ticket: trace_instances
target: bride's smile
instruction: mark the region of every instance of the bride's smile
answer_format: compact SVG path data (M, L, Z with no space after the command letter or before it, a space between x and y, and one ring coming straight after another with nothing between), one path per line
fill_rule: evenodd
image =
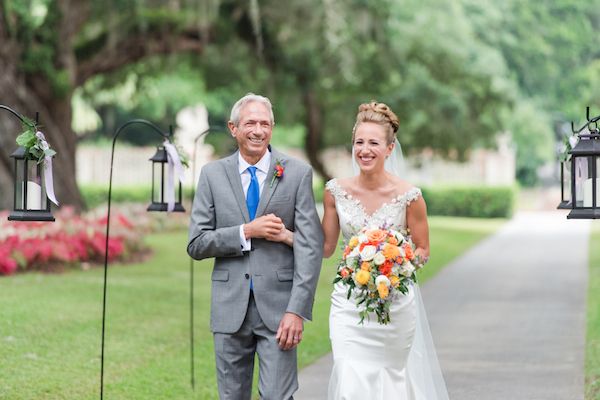
M354 139L354 152L357 163L363 172L378 172L384 168L385 159L392 151L394 144L388 144L386 138L386 133L385 128L378 124L369 122L364 122L357 126Z

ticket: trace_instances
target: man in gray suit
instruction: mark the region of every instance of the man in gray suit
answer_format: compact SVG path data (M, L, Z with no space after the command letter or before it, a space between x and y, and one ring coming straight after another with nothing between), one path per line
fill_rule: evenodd
M303 321L311 319L312 307L322 259L323 234L315 206L312 190L312 170L307 164L289 157L270 147L274 117L269 99L250 93L242 98L233 106L228 127L240 150L228 157L203 166L193 206L187 253L196 260L215 257L212 275L211 322L214 339L219 394L221 399L250 400L255 352L259 359L259 393L263 400L289 400L298 387L297 374L296 347L302 339Z

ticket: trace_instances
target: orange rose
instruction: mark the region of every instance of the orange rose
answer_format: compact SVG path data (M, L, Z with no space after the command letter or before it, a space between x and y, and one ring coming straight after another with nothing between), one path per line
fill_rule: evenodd
M367 237L370 242L379 242L384 241L388 234L384 231L379 229L372 229L374 230L369 230L365 233Z
M371 271L371 266L369 262L362 262L361 266L360 267L361 270L370 271Z
M390 260L394 260L396 258L400 255L400 251L398 247L395 245L391 245L393 244L386 243L383 248L382 253L386 259Z
M411 246L407 244L403 247L405 253L405 257L409 259L410 260L414 259L414 254Z
M385 299L387 298L389 294L389 290L388 286L384 283L380 283L377 287L378 292L381 299Z
M396 245L396 246L398 245L398 241L395 236L391 235L390 237L389 235L387 242L392 245Z
M340 272L340 274L342 278L346 278L349 274L349 272L348 268L343 268Z

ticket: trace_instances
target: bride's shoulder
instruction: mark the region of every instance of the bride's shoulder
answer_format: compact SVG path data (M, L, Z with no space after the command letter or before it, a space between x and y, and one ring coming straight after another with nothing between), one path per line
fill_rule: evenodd
M333 178L326 183L325 187L334 197L341 197L345 196L346 192L345 188L347 183L347 178Z
M398 177L393 177L393 182L396 188L398 194L398 198L406 201L407 205L408 204L417 199L423 196L420 188L409 182Z

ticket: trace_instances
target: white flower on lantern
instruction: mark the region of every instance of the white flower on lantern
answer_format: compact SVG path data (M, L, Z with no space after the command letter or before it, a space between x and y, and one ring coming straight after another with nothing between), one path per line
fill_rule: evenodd
M373 258L374 263L377 265L382 265L385 261L386 259L382 252L377 252Z
M366 247L365 245L362 251L360 251L360 254L362 261L372 261L377 251L376 247L371 245L367 245Z

